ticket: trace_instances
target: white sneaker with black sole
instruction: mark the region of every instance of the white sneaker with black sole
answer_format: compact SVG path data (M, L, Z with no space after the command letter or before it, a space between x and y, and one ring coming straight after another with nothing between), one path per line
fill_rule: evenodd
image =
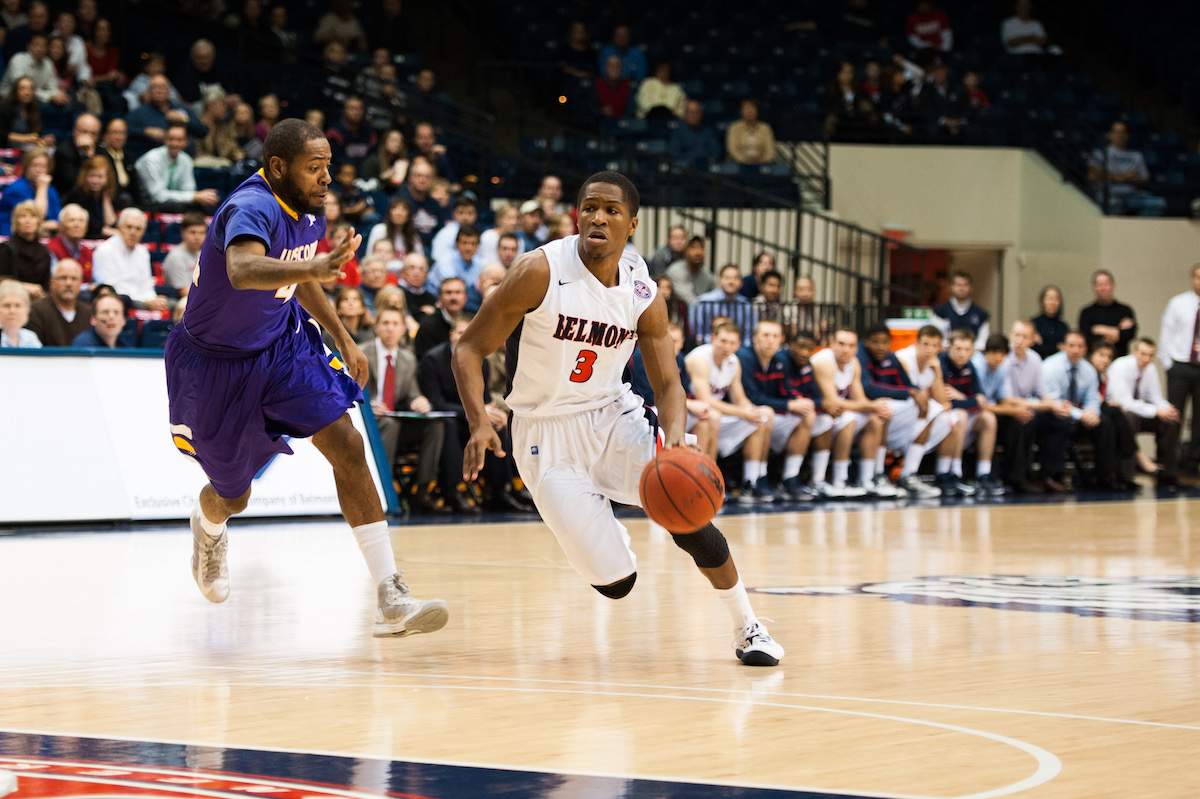
M784 648L772 639L761 622L755 621L752 625L734 630L734 648L737 656L744 666L776 666L784 656Z
M201 507L197 504L192 510L190 524L193 535L193 551L191 564L193 576L203 595L211 602L220 603L226 600L230 592L230 582L227 561L227 531L223 531L216 540L203 531L200 521Z
M420 600L410 595L407 585L402 581L402 572L397 572L378 585L378 603L373 635L378 638L399 637L415 634L433 632L444 627L448 620L449 614L447 603L442 599Z

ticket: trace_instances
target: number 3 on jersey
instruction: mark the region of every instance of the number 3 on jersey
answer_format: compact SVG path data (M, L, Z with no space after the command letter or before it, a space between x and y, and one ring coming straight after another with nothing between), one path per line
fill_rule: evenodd
M570 382L582 383L588 381L593 373L593 365L597 357L597 353L594 350L580 350L577 360L575 368L570 374Z

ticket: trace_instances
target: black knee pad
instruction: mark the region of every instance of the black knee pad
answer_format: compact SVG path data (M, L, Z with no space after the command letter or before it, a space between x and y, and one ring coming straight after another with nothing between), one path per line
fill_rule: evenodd
M675 544L691 556L699 568L711 569L720 567L730 558L730 552L725 537L714 525L710 524L694 533L682 534L671 534Z
M632 590L636 581L637 573L635 572L627 577L610 585L604 586L592 586L602 595L611 599L619 599L628 595Z

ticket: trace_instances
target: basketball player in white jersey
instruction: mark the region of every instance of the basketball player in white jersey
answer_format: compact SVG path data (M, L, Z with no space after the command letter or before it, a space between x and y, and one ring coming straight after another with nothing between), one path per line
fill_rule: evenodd
M718 443L718 456L726 457L741 448L744 456L743 483L739 501L747 504L775 501L776 495L767 478L767 463L775 414L772 408L753 404L746 396L741 378L741 365L736 354L742 339L742 330L730 321L714 325L711 343L698 346L684 358L694 396L722 414Z
M941 328L933 325L925 325L919 329L916 342L899 350L895 354L916 386L931 391L930 410L936 402L946 413L930 421L929 447L937 447L938 467L935 485L941 495L949 497L975 495L975 487L953 477L951 464L956 452L959 459L959 470L961 475L961 455L968 433L968 414L953 410L942 373L939 358L943 340Z
M891 404L885 399L869 400L861 383L861 367L857 358L858 337L854 330L840 327L834 334L830 347L814 354L810 359L815 380L822 395L823 410L835 419L834 433L833 472L831 483L825 483L822 476L814 473L814 487L819 496L832 498L865 496L874 476L875 455L886 433L886 425L892 414ZM847 485L849 462L849 446L839 435L844 428L852 424L856 426L861 457L859 480L856 485Z
M600 171L585 182L578 195L578 234L554 241L519 257L459 340L452 365L472 434L464 452L464 479L473 480L482 468L486 451L506 455L483 407L482 361L508 340L508 404L513 413L512 438L517 465L543 519L553 531L573 568L602 595L616 600L629 594L636 580L636 561L626 529L615 518L609 501L639 506L638 480L645 465L654 458L659 434L665 447L685 446L685 399L669 335L667 310L644 261L627 243L638 224L639 193L625 175ZM775 666L785 654L754 614L723 535L711 524L693 533L671 535L675 543L690 555L724 602L734 622L734 648L743 665ZM645 413L643 402L620 378L637 342L659 413L657 421Z

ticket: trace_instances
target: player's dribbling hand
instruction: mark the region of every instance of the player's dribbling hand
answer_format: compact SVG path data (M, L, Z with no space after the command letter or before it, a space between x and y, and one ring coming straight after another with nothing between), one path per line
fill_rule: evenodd
M678 439L664 435L663 450L680 447L692 450L704 454L700 447L696 444L686 442L686 435L681 433Z
M486 451L490 450L498 457L505 457L502 443L496 432L489 424L473 431L464 451L463 472L464 480L468 482L475 480L485 464Z

